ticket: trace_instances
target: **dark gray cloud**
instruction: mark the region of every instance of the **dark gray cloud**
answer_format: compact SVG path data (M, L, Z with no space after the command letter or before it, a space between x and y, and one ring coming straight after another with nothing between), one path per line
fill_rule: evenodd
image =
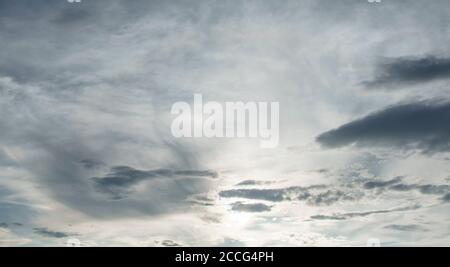
M367 182L363 184L363 187L368 190L372 190L375 189L381 191L395 191L404 192L413 191L417 191L425 195L435 195L440 196L448 194L450 191L450 186L446 184L441 185L437 184L422 184L412 183L410 184L402 182L403 177L398 177L391 180L383 181L380 180Z
M395 209L385 210L379 210L362 212L346 213L341 214L325 215L317 215L311 216L311 219L316 220L346 220L358 217L366 217L371 215L380 214L385 214L390 213L407 211L420 209L421 207L420 205L416 205L414 206L404 207Z
M412 224L408 225L391 224L393 225L388 225L384 227L386 229L399 231L412 232L417 232L421 231L422 232L426 231L428 230L419 225Z
M448 194L447 194L443 197L443 201L446 202L450 202L450 193Z
M331 205L340 201L353 201L362 197L362 194L356 190L355 191L334 189L330 190L324 185L314 185L316 186L304 187L293 187L277 189L233 189L219 192L219 196L225 198L238 198L256 200L261 200L274 202L291 201L306 201L309 205L324 206Z
M384 181L378 180L367 182L363 184L364 189L371 190L379 190L380 192L385 191L395 191L404 192L413 191L417 191L425 195L436 195L441 196L446 194L450 192L450 185L443 185L421 184L410 184L402 182L403 177L397 177L390 180Z
M367 182L362 186L366 189L370 189L383 188L396 184L400 183L402 181L402 177L397 177L393 179L386 181L373 181Z
M239 182L239 183L235 185L238 186L246 186L263 185L269 185L273 183L274 182L266 181L249 180L244 180L246 181Z
M174 241L170 240L165 240L161 242L161 245L165 247L181 247L181 245Z
M182 178L186 179L191 178L217 178L217 172L211 171L182 170L180 171L177 170L161 169L146 171L139 170L126 166L117 166L110 169L112 170L106 176L101 178L92 178L96 189L100 192L110 195L114 199L121 199L127 196L131 191L133 186L141 182L148 180L166 178Z
M188 200L187 202L194 205L203 206L214 206L214 199L209 198L206 196L195 196Z
M363 194L356 190L328 190L328 191L317 194L313 194L312 196L307 199L307 203L311 205L322 206L326 206L334 204L343 201L355 201L360 199L363 195Z
M376 77L374 80L363 83L366 87L370 88L387 87L391 88L402 84L407 85L431 81L441 79L450 79L450 58L441 58L430 56L431 57L415 58L404 58L386 59L381 62L378 67L378 72Z
M14 222L15 223L11 223L1 222L0 224L0 228L4 228L6 229L14 227L21 227L24 225L20 223Z
M33 231L34 233L44 237L53 238L65 238L73 236L77 235L76 234L63 232L53 231L46 228L34 228Z
M273 202L294 201L303 201L312 206L329 206L337 203L358 201L363 198L377 197L381 194L388 192L403 192L416 191L424 195L429 195L444 196L450 192L450 185L416 184L408 184L403 182L404 177L396 177L389 180L360 180L349 182L343 182L332 185L315 185L307 187L294 187L274 189L260 189L256 188L242 189L241 188L222 191L218 195L223 198L231 198L255 200L261 200ZM334 218L346 218L350 216L363 216L366 214L345 214ZM241 202L237 202L234 209L246 208Z
M256 213L272 211L271 210L272 207L262 203L257 203L247 204L240 202L236 202L231 205L233 211L246 212L252 212Z
M416 103L406 104L390 107L386 109L372 114L344 125L338 128L324 133L317 137L317 142L326 147L334 148L352 145L371 147L377 146L388 147L398 147L404 149L417 149L425 153L434 153L448 151L450 150L450 124L446 123L450 120L450 103L446 102L432 101L424 101Z
M450 192L450 186L448 185L416 185L416 187L422 194L441 195Z
M80 163L85 167L83 168L90 169L94 169L105 165L106 164L98 160L90 159L85 159L80 161Z
M284 201L306 199L310 195L306 188L298 187L290 187L292 188L278 189L235 189L223 191L219 193L220 197L227 198L241 198L259 200L263 200L275 202L279 202Z

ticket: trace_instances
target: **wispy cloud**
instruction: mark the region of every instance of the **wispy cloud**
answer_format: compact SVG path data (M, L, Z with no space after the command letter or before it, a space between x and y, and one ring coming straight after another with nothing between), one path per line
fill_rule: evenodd
M406 225L392 224L384 227L386 229L398 231L411 232L424 232L429 231L423 227L419 225L412 224Z
M380 214L386 214L391 213L408 211L415 210L416 210L422 207L419 205L414 205L416 206L411 206L386 210L376 210L372 211L356 212L339 214L327 215L317 215L311 216L311 219L316 220L346 220L359 217L366 217L371 215Z
M34 233L44 237L53 238L67 238L71 236L77 235L78 234L69 233L65 232L53 231L46 228L34 228Z

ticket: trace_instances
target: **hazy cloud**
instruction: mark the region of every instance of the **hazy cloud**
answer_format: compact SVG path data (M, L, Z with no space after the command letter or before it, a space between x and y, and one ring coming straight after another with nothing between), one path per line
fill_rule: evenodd
M233 211L246 212L256 212L254 213L266 212L271 211L271 206L261 203L247 204L240 202L236 202L231 205Z
M102 162L97 160L91 159L85 159L79 162L85 167L83 168L90 169L94 169L106 165Z
M346 213L342 214L326 215L317 215L311 216L311 219L316 220L344 220L351 219L357 217L365 217L376 214L385 214L389 213L406 211L415 210L416 210L422 207L419 205L414 205L416 206L412 206L387 210L380 210L361 212Z
M426 231L428 230L422 227L423 226L413 224L407 225L391 224L393 225L388 225L384 227L386 229L400 231L411 232Z

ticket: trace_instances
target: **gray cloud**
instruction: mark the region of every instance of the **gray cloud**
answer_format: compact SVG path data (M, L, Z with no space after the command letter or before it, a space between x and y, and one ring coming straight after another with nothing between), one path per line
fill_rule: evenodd
M201 220L207 223L218 224L222 222L222 218L223 216L222 214L210 213L206 213L198 217L201 219Z
M391 88L398 85L408 85L417 83L428 82L433 80L446 79L450 78L450 58L441 58L430 56L431 57L415 58L405 58L385 59L378 67L378 74L374 80L363 83L367 88L387 87Z
M326 215L317 215L311 216L311 219L316 220L346 220L358 217L366 217L371 215L380 214L385 214L390 213L407 211L420 209L422 207L419 205L414 205L416 206L412 206L399 208L387 210L379 210L362 212L346 213L342 214Z
M65 238L76 235L77 234L63 232L53 231L46 228L34 228L33 230L35 234L37 234L44 237L53 238Z
M437 195L439 196L444 195L450 192L450 185L443 185L421 184L412 184L402 183L403 177L397 177L391 180L383 181L378 180L367 182L363 184L363 187L368 190L392 191L397 191L404 192L416 190L422 194L427 195Z
M404 192L413 191L417 191L424 195L433 195L442 196L448 194L450 191L450 186L445 184L444 185L434 184L420 184L414 183L410 184L402 182L403 177L397 177L393 179L385 181L377 180L363 183L363 187L368 190L379 190L380 193L384 191L395 191Z
M414 190L426 195L432 195L443 196L450 192L450 185L412 184L403 183L404 177L396 177L389 180L358 180L347 183L343 182L328 186L324 185L315 185L307 187L294 187L275 189L258 189L254 188L248 189L232 189L219 192L219 196L225 198L236 198L254 200L261 200L273 202L294 201L303 201L312 206L329 206L337 203L346 202L358 201L363 198L380 196L378 195L391 191L401 191L405 192ZM236 202L237 208L241 208L242 202ZM358 216L349 214L343 217Z
M83 168L90 169L94 169L106 165L102 162L97 160L91 159L85 159L80 161L80 163L85 167Z
M165 247L181 247L181 245L174 241L170 240L165 240L161 242L161 245Z
M443 201L446 202L450 202L450 193L448 194L447 194L443 197Z
M290 200L306 199L309 195L309 194L305 188L297 187L290 187L292 188L278 189L235 189L223 191L219 193L220 197L227 198L242 198L258 200L263 200L275 202L279 202L283 201Z
M235 185L238 186L246 186L263 185L269 185L273 183L274 182L266 181L249 180L244 180L246 181L239 182L239 183Z
M29 222L37 213L32 207L24 204L15 203L15 204L0 201L0 217L3 223L7 224L10 226L19 226L17 222ZM9 197L9 195L4 193L0 186L0 198L5 197Z
M265 212L271 211L271 206L261 203L247 204L240 202L236 202L231 205L233 211L246 212L252 212L256 213Z
M146 171L139 170L125 166L117 166L112 168L110 172L107 176L100 178L92 178L96 189L100 192L110 195L114 199L121 199L127 196L131 191L131 187L141 182L148 180L164 178L182 178L186 179L193 178L217 178L217 172L209 171L181 170L181 171L165 169L161 169Z
M391 224L393 225L388 225L384 227L386 229L399 231L412 232L418 232L420 231L423 232L428 230L422 227L423 226L413 224L409 225L405 225Z
M353 191L347 190L342 190L334 189L330 190L324 185L314 185L316 186L304 187L293 187L277 189L233 189L219 192L219 196L225 198L239 198L255 200L261 200L274 202L291 201L306 201L309 205L324 206L328 206L341 201L353 201L362 197L361 192L354 190Z
M12 159L0 148L0 167L7 166L15 166L18 164ZM0 89L1 91L1 86Z
M450 192L450 186L448 185L417 185L416 187L420 192L424 194L439 195L445 194L449 192Z
M402 181L402 177L397 177L393 179L386 181L371 181L364 184L363 187L366 189L385 188L385 187L400 183Z
M342 201L352 201L359 200L363 195L363 193L361 193L356 190L351 190L353 191L347 190L344 191L340 190L328 190L328 191L313 195L307 199L308 204L312 205L321 206L327 206Z
M199 195L201 196L195 196L191 198L191 199L186 202L189 202L191 204L201 206L205 206L203 207L210 206L214 206L214 199L208 198L207 196L203 196Z
M450 103L425 101L416 103L406 104L390 107L384 110L377 112L358 120L353 121L338 128L324 133L317 137L317 141L325 147L334 148L351 145L372 147L377 146L390 147L394 146L405 149L417 149L425 153L433 153L450 151L450 125L446 122L450 120Z
M14 223L10 223L10 224L5 222L1 222L0 224L0 228L4 228L8 229L6 228L17 227L22 227L23 225L23 224L15 222Z

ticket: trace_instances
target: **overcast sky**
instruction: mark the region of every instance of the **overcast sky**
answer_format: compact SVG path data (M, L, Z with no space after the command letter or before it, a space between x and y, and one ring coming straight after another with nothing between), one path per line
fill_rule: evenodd
M385 246L450 245L450 46L450 1L384 0L380 3L370 3L366 0L224 1L83 0L77 4L62 0L0 0L0 246L61 246L74 237L86 246L365 246L368 239L378 238ZM257 139L175 139L171 133L171 106L178 101L193 102L193 94L202 94L205 101L276 101L280 103L280 145L274 149L261 149Z

